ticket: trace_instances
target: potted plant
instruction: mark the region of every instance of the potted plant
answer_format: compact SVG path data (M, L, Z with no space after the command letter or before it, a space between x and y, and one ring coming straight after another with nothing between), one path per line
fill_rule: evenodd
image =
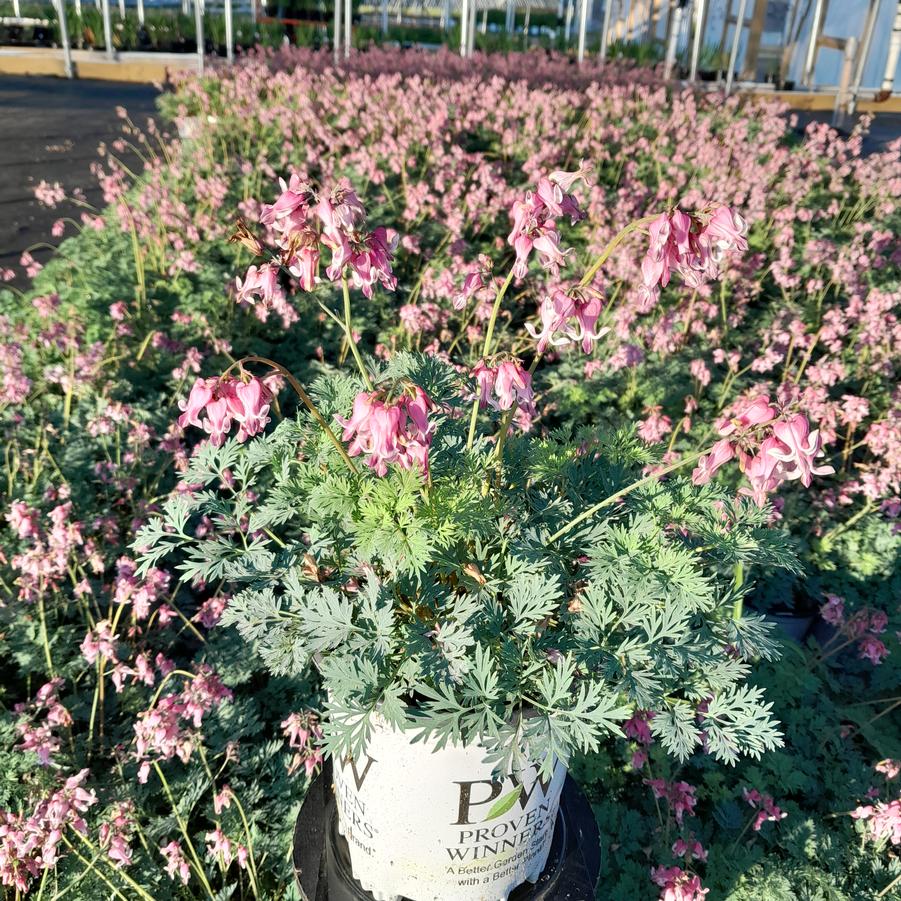
M640 289L652 305L673 271L695 281L716 277L722 255L745 248L740 218L721 206L690 215L677 209L636 221L619 234L578 280L547 297L516 346L534 353L529 367L494 339L510 285L526 278L534 258L554 272L565 262L557 220L582 216L572 190L581 174L557 172L513 206L507 272L498 278L484 257L474 262L454 305L463 310L480 291L494 296L474 367L440 356L400 353L386 359L363 357L354 332L351 291L394 290L392 235L366 225L363 205L345 179L330 192L317 191L296 174L262 213L263 239L242 224L234 236L260 259L236 285L239 303L277 305L296 289L343 329L351 370L331 370L307 387L276 362L255 356L238 361L220 376L198 379L182 407L181 427L201 427L209 435L189 462L179 489L134 540L145 569L171 556L185 582L229 584L235 591L222 622L234 625L275 673L294 674L316 667L323 687L323 744L333 759L339 827L349 844L354 876L378 899L505 899L517 886L540 875L548 854L567 762L575 751L592 751L636 711L655 710L650 728L664 747L683 761L699 745L725 763L774 748L781 742L762 691L745 683L752 659L776 654L769 627L757 616L740 616L745 581L734 578L735 565L794 565L778 531L769 528L761 496L819 455L817 440L790 447L772 433L796 414L758 404L733 420L714 446L665 465L630 430L541 433L528 427L537 410L531 377L545 354L573 342L587 351L605 334L609 310L592 284L603 263L629 234L645 228L650 236ZM708 479L731 455L743 460L755 497L734 497ZM299 410L266 432L282 388L296 395ZM677 472L697 463L693 481Z

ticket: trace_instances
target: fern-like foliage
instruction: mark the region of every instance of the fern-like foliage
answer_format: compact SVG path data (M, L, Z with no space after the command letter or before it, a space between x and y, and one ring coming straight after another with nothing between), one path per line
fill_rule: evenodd
M777 650L761 618L732 618L740 593L731 576L734 564L796 567L791 552L756 507L680 478L645 483L558 537L554 535L581 511L634 483L653 458L627 431L510 438L500 465L493 445L481 440L466 450L466 418L453 413L460 397L460 376L452 367L430 357L402 353L376 375L381 384L413 379L442 405L430 454L430 475L392 467L382 478L361 466L347 467L317 425L303 413L250 443L203 447L184 478L195 490L169 499L134 541L145 568L173 556L184 580L226 580L237 587L223 622L235 626L275 674L292 675L317 666L328 690L327 749L338 755L361 753L377 716L440 744L481 735L498 767L512 765L520 753L547 764L596 747L639 707L657 711L652 727L665 749L683 761L701 744L726 763L776 747L781 740L762 692L744 684L753 658L773 659ZM327 421L348 413L359 384L342 375L318 382L310 391Z

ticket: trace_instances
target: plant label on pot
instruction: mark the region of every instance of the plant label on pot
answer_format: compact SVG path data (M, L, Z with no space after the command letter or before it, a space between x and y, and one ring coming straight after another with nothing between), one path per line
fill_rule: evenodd
M542 777L537 764L499 778L492 775L492 765L484 762L487 752L482 744L450 745L435 751L433 742L412 742L412 735L382 727L374 729L364 757L335 762L334 777L339 830L348 842L354 877L379 901L406 898L416 901L505 901L511 891L526 881L536 881L547 863L567 769L558 760L552 778Z

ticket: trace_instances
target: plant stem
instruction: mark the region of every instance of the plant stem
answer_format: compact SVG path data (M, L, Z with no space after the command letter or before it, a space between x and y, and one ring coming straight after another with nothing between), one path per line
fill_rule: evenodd
M116 867L112 867L117 874L132 888L143 901L155 901L152 895L147 892L133 879L122 869ZM100 850L86 837L73 828L72 832L93 852L97 852Z
M584 511L559 529L546 539L548 543L554 542L600 510L611 505L634 490L658 479L684 466L697 461L703 455L710 452L713 448L709 448L694 453L678 461L652 473L616 492Z
M742 561L737 561L734 566L734 586L739 592L744 583L744 569ZM741 620L743 613L743 597L740 593L734 602L733 611L733 620Z
M285 368L271 359L258 356L249 356L243 358L229 368L248 362L258 362L268 365L278 372L286 379L312 416L336 448L347 466L355 474L358 469L340 441L316 407L297 379Z
M153 765L172 809L186 843L189 852L193 860L197 874L209 897L215 901L215 895L208 881L205 871L193 845L185 823L178 809L167 781L158 763L154 760Z
M360 355L353 336L351 320L351 307L349 287L346 275L342 274L342 285L344 304L344 323L346 339L350 348L367 389L371 392L374 388L364 363Z
M585 273L579 283L579 287L586 287L590 285L598 271L619 244L630 234L645 225L649 224L658 218L658 213L637 219L630 223L615 236Z
M831 542L850 528L865 515L875 509L875 504L868 500L863 507L850 517L844 523L840 523L828 531L820 538L820 542L828 552Z
M877 894L876 898L881 898L888 894L893 888L901 882L901 874L900 874L891 881L888 885Z
M501 303L514 276L512 267L506 278L497 292L486 332L486 336L481 355L483 360L489 355L495 327ZM480 400L478 394L473 402L470 420L466 449L471 450L474 441Z
M50 649L43 596L43 591L38 595L38 608L40 627L40 631L45 658L48 669L48 674L52 680L55 676L55 672Z
M753 823L756 817L752 816L746 823L740 833L733 845L731 850L734 852L737 848L742 839L749 829Z
M125 897L116 887L95 865L95 861L89 860L79 853L72 843L67 839L65 835L62 835L62 840L87 869L92 872L106 884L110 889L115 897L127 901Z

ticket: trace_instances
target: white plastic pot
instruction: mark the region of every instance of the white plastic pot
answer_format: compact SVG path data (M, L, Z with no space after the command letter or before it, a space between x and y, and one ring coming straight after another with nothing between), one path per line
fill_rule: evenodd
M545 867L551 844L567 769L558 761L552 778L540 780L537 765L494 781L483 745L449 745L435 752L433 742L412 742L412 734L396 731L383 723L374 729L363 759L334 762L334 781L339 830L348 842L354 878L378 901L504 901L521 883L536 881Z

